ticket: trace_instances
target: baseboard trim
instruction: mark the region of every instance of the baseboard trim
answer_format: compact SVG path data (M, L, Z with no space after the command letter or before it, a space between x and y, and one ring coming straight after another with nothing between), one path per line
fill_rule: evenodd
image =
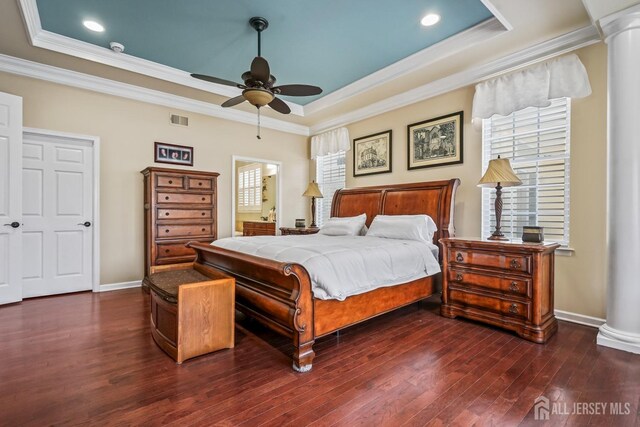
M108 284L104 284L100 285L99 292L105 292L118 290L125 289L136 288L141 286L141 280L135 280L137 281L124 282Z
M584 315L576 313L559 310L554 310L554 313L557 319L569 322L597 328L605 324L605 319Z
M596 341L599 346L603 346L636 354L640 354L640 334L621 331L604 324L599 329Z

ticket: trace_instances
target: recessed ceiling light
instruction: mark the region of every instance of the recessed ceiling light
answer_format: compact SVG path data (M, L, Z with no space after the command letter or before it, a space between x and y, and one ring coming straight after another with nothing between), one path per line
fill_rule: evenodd
M424 26L430 26L434 25L439 22L441 18L440 15L436 14L426 14L421 20L421 24Z
M91 20L85 20L84 22L83 20L83 25L88 29L95 32L104 32L104 26L99 23L95 21Z

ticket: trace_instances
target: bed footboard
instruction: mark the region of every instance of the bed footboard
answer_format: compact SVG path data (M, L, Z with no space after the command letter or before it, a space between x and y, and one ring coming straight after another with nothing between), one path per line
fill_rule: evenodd
M313 298L310 278L305 268L295 263L284 263L253 256L201 243L192 242L186 245L197 252L196 263L208 266L222 271L236 279L236 308L278 333L292 338L294 347L293 360L293 369L302 372L310 371L315 354L312 348L314 343L314 333Z

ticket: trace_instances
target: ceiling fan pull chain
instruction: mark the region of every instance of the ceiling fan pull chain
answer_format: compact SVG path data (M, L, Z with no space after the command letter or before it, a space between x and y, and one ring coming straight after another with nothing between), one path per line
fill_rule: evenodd
M257 131L257 139L261 139L260 132L260 108L258 108L258 114Z

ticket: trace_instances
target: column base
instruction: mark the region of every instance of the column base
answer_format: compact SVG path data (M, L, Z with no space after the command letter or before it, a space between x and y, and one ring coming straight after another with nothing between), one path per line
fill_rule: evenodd
M640 354L640 334L632 334L623 332L610 327L606 323L599 328L599 332L597 336L597 344L603 346L612 348L637 354Z

